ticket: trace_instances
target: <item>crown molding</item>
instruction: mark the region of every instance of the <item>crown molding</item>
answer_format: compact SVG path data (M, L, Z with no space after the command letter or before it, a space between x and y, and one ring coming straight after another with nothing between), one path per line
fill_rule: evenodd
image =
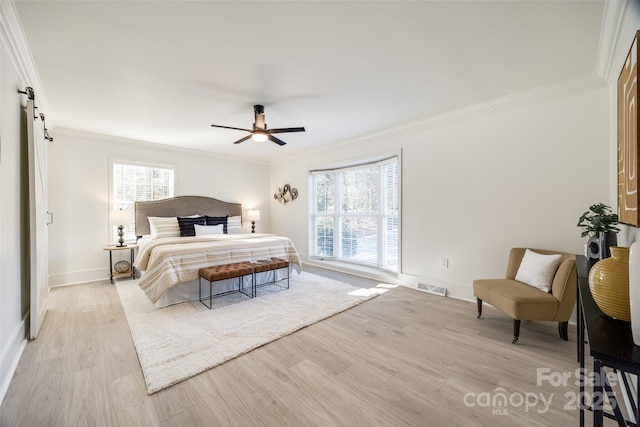
M129 146L134 146L156 150L160 149L172 152L217 159L257 165L268 165L268 162L264 161L249 159L238 156L226 155L208 151L189 148L179 147L174 145L164 144L153 142L97 133L69 128L58 127L49 133L55 137L66 137L85 140L118 144L123 144Z
M351 139L327 146L281 158L271 161L270 165L285 163L308 155L314 152L320 152L350 145L365 143L377 138L418 129L423 129L450 124L454 124L464 120L468 120L490 114L500 110L507 110L560 98L606 86L607 82L596 72L592 72L557 82L476 104L429 117Z
M21 23L15 5L14 0L0 0L0 37L4 43L23 87L17 89L24 90L24 87L29 86L33 88L36 96L36 104L39 108L40 112L45 113L49 127L54 127L55 123L54 116L42 85L30 50L25 38Z
M621 40L621 34L625 27L624 23L631 13L634 6L635 1L621 0L606 0L605 3L601 30L598 51L596 61L596 72L603 77L606 81L610 81L612 77L612 72L620 46Z
M519 92L503 97L488 101L486 104L496 110L515 108L522 105L530 104L547 101L571 95L575 93L585 92L595 88L607 85L607 81L595 72L588 73L535 88Z
M571 78L497 98L491 100L430 117L409 123L358 139L357 141L366 140L383 135L418 128L426 128L456 123L462 120L468 120L500 110L507 110L548 101L606 86L607 82L595 72L591 72Z

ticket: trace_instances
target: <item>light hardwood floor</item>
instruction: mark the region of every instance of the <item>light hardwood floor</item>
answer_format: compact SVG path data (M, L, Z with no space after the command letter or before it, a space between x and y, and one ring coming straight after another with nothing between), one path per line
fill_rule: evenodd
M518 345L511 344L512 320L486 305L482 319L476 319L476 304L398 287L367 302L255 350L158 393L148 396L127 323L115 287L107 281L52 289L49 310L39 338L28 343L0 411L0 426L445 426L569 426L578 424L578 413L571 401L577 390L573 374L577 367L575 328L569 328L570 342L558 338L556 323L523 322ZM570 375L567 385L553 386L545 380L538 386L537 368ZM309 267L304 270L367 287L377 284L369 280ZM507 406L491 406L491 400L502 394L508 398ZM535 404L534 396L551 402L547 409L541 400ZM530 407L523 405L521 398L529 399Z

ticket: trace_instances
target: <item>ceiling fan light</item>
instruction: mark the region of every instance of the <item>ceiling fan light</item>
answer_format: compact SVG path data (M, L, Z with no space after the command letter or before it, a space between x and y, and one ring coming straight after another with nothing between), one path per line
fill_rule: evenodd
M268 137L267 133L265 132L254 132L252 135L252 139L255 141L259 142L263 142L267 141Z

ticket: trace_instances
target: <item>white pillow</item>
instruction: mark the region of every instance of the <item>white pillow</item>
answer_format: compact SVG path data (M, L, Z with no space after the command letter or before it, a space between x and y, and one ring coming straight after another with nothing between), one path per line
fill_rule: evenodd
M562 255L558 254L550 255L539 254L528 249L527 248L515 278L516 280L546 292L550 292L551 288L552 282L560 262Z
M198 236L215 235L224 233L224 226L223 224L207 226L205 225L194 224L195 231L195 235Z
M166 237L180 237L180 230L178 221L176 217L148 217L149 223L150 224L151 238L154 239Z
M227 218L227 233L230 234L236 234L243 233L242 223L241 218L241 216L231 216Z

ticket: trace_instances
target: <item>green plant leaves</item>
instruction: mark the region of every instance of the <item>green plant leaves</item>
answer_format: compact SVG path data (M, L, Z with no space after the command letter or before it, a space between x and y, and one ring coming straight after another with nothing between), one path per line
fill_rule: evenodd
M590 206L588 211L583 213L580 217L577 226L583 229L581 237L589 236L593 236L601 232L609 232L616 233L621 230L616 226L619 222L618 215L612 212L611 208L603 203L599 203Z

